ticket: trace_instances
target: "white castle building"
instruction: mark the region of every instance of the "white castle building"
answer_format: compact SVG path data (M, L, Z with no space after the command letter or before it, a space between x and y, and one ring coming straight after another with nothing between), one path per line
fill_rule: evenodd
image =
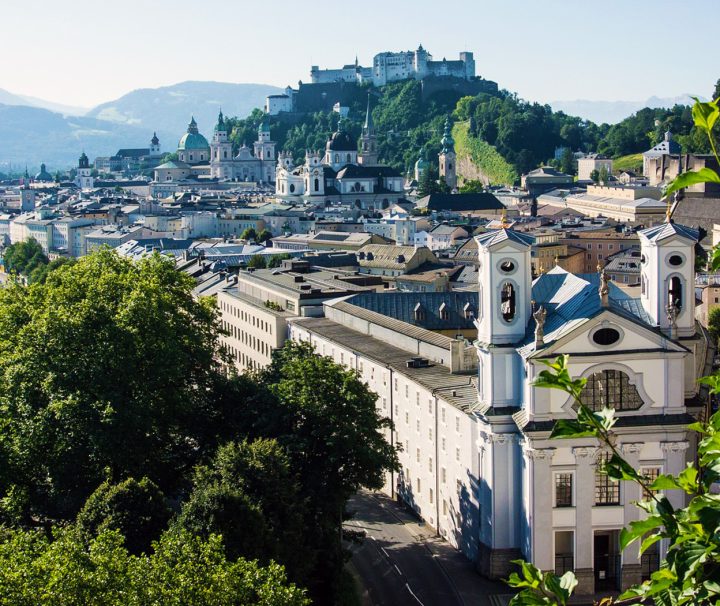
M607 454L593 438L549 440L555 420L574 418L573 401L563 391L533 387L533 381L545 367L542 363L568 353L570 375L588 379L580 398L595 411L605 406L615 408L617 444L629 462L647 476L680 472L693 457L695 442L686 428L701 405L696 380L707 364L708 339L694 321L694 246L699 235L693 230L668 222L640 232L642 288L636 299L606 280L603 274L572 275L559 267L531 281L531 237L504 228L477 236L480 275L476 292L424 293L363 293L324 303L325 318L301 318L289 320L291 338L312 343L318 353L356 371L378 397L378 412L392 419L395 429L385 435L391 443L401 445L401 472L388 475L385 491L404 500L433 528L475 562L479 571L494 578L508 575L511 560L523 557L545 570L576 570L579 594L623 588L650 576L668 547L664 539L640 556L637 544L620 551L619 530L645 515L632 503L644 497L636 484L615 482L597 471ZM674 507L683 506L685 496L678 491L666 491Z
M468 80L475 79L475 63L472 52L460 52L458 60L447 60L435 61L430 53L420 45L416 51L390 52L383 52L374 56L372 67L363 67L358 64L357 57L354 64L345 65L341 68L329 69L321 69L317 66L311 66L311 83L351 82L364 83L369 82L376 86L382 86L390 82L411 79L421 80L429 76L452 76Z
M304 164L294 165L291 152L280 152L276 172L276 197L288 201L304 199L315 203L332 202L345 202L363 209L385 209L404 197L404 180L401 174L391 167L378 164L377 141L368 99L368 105L358 152L358 143L344 130L343 121L339 121L337 131L328 139L324 152L307 150Z

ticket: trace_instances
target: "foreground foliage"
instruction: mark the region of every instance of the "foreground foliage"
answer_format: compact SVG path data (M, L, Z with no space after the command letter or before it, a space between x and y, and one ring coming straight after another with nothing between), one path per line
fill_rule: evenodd
M347 499L361 486L378 487L385 471L398 465L395 452L382 437L388 422L376 413L375 395L354 375L303 345L290 345L278 352L271 368L259 375L226 375L224 354L219 347L220 327L214 301L193 299L194 280L176 271L172 262L157 255L135 262L103 250L48 273L46 281L26 286L18 282L0 290L0 524L31 537L36 527L52 538L54 528L73 526L80 540L91 546L110 531L120 531L124 549L134 557L154 558L155 544L170 527L176 539L211 542L214 535L224 535L220 549L230 564L239 558L257 561L258 567L284 566L291 581L308 589L315 604L334 604L347 554L340 540ZM42 594L45 581L35 578L37 591Z
M105 530L86 544L74 528L56 531L51 540L38 531L4 530L0 537L0 605L5 606L148 606L155 604L186 606L233 606L247 605L270 606L303 606L309 603L302 590L288 582L281 567L274 564L264 567L243 559L232 561L226 557L221 538L214 535L205 540L183 533L165 533L150 555L132 556L123 545L123 537L118 531Z

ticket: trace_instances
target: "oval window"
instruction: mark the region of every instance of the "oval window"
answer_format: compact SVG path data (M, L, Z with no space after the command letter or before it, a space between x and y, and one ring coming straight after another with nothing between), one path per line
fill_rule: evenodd
M618 330L611 328L601 328L594 333L592 339L596 344L605 346L615 344L620 338L620 334Z
M669 264L673 266L680 266L683 262L683 258L679 255L675 254L675 255L670 256L668 260Z
M508 273L512 272L515 268L515 263L509 260L508 260L501 262L500 267L501 271Z

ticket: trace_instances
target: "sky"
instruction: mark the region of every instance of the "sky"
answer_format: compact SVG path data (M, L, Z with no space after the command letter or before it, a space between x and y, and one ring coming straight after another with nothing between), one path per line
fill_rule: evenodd
M720 73L714 45L720 0L470 0L365 0L346 2L271 0L119 0L2 0L2 27L0 37L0 89L74 106L89 107L114 99L134 89L168 85L187 80L259 83L283 86L309 80L309 66L334 67L353 62L356 55L362 65L369 65L377 52L415 49L421 43L436 59L456 58L460 50L474 51L477 73L528 100L546 102L557 100L644 100L650 96L671 97L687 93L709 96Z

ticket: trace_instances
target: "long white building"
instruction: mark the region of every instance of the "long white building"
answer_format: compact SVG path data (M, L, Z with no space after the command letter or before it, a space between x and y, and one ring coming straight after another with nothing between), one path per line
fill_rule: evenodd
M662 541L640 558L636 545L620 553L619 530L642 515L633 502L643 497L636 485L615 483L596 469L606 454L594 439L548 440L555 419L574 417L573 402L561 391L535 388L532 383L547 361L569 353L571 375L588 378L582 398L592 408L616 408L618 444L629 461L649 476L681 471L695 448L686 428L697 399L696 379L705 366L708 342L693 318L694 246L698 233L671 222L642 231L642 295L632 298L599 275L571 275L558 267L531 282L531 245L526 236L504 229L477 236L480 277L477 292L433 293L363 293L325 303L325 318L288 319L292 339L312 342L317 352L355 370L378 396L378 410L395 424L387 439L401 446L401 473L388 475L385 490L409 503L424 520L477 564L478 571L495 578L508 575L511 560L522 556L546 570L576 570L580 594L628 586L653 572L667 547ZM685 496L668 490L670 503L681 506Z
M472 52L461 52L458 59L449 61L444 58L440 61L433 60L433 56L420 45L416 51L384 52L374 55L372 67L362 67L356 59L354 64L347 64L341 68L321 69L317 66L311 66L311 83L351 82L364 83L369 82L376 86L382 86L390 82L412 79L420 80L429 76L452 76L468 80L475 79L475 62Z

